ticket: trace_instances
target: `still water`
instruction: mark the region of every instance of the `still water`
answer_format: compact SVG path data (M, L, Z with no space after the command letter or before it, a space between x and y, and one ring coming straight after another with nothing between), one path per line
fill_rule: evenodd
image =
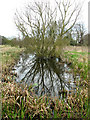
M34 55L30 55L32 54L26 55L24 54L20 56L20 60L18 62L16 66L15 64L15 71L17 74L17 82L21 82L27 84L29 86L31 84L33 84L33 89L34 87L35 93L39 96L43 95L45 94L53 96L60 96L60 91L69 91L74 90L74 93L76 88L75 81L79 79L79 76L74 76L73 72L72 71L69 66L65 63L61 61L57 58L49 58L41 57L37 57Z

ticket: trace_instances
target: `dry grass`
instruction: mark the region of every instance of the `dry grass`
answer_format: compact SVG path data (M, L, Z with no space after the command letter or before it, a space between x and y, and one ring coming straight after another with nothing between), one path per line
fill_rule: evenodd
M88 52L88 47L86 46L68 46L63 49L66 51L70 51L83 52Z
M77 59L79 63L80 62L88 64L88 47L82 46L68 46L64 48L65 53L66 52L69 52L69 54L74 55L76 55L74 54L78 55Z
M14 51L18 52L18 50L23 50L18 48L19 47L12 47L8 45L0 45L0 53L4 53L8 51Z
M85 101L87 101L87 95L88 97L87 89L81 90L81 94L78 93L78 91L75 95L71 94L71 95L67 97L67 101L62 100L58 100L60 99L54 97L53 99L49 97L45 96L45 95L38 98L30 88L28 92L28 90L27 86L22 85L22 86L18 84L14 83L7 82L9 83L3 83L2 86L2 92L4 97L2 99L2 109L7 112L5 114L3 111L3 118L11 119L10 118L10 116L13 120L14 118L20 119L21 115L23 118L23 119L27 119L27 116L30 120L31 116L34 119L47 118L53 117L56 118L64 118L64 119L69 117L70 118L77 118L82 117L81 115L85 116L87 113L87 108L86 110L87 105L85 105ZM55 106L53 107L54 113L54 115L52 116L51 101L54 101ZM14 116L13 112L15 112L16 116L16 117ZM20 111L20 115L18 115L18 114ZM12 114L9 113L12 111ZM21 113L22 110L23 113Z
M21 49L17 47L12 47L8 45L0 45L0 67L1 65L2 69L5 69L5 67L10 65L15 62L16 59L18 59L19 55L24 49Z

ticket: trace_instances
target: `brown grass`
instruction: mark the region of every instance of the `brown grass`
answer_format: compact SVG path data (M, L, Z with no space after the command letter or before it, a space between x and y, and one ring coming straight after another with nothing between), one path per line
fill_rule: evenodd
M73 52L69 54L75 54L73 53L74 51L77 52L87 53L83 55L80 54L78 58L78 62L86 62L88 65L88 47L86 46L68 46L64 48L65 53L66 52L71 51Z
M63 49L66 51L70 51L83 52L88 52L88 47L86 46L68 46Z

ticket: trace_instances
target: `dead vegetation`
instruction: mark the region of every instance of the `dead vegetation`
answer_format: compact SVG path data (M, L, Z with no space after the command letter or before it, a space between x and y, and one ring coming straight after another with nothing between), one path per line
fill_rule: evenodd
M66 51L70 51L83 52L88 52L88 47L86 46L68 46L63 49Z
M17 84L13 82L13 83L8 82L8 83L3 82L2 85L2 93L3 97L2 98L2 102L3 118L7 118L10 119L10 116L12 119L17 118L19 119L23 117L25 119L31 119L31 118L35 119L55 117L55 114L57 118L68 118L68 115L71 119L73 115L73 117L78 118L82 117L82 113L83 115L83 117L87 115L87 105L85 103L87 100L87 95L88 97L87 90L81 90L81 94L78 93L78 91L75 95L73 94L69 96L68 96L66 101L62 100L58 100L60 99L54 97L54 98L47 97L46 95L39 97L35 95L33 89L30 89L28 90L27 86ZM52 101L53 101L55 105L51 109L50 105ZM54 109L54 113L53 115L53 111ZM11 116L10 113L9 112L11 112ZM14 112L15 114L13 114ZM14 115L16 114L16 116Z

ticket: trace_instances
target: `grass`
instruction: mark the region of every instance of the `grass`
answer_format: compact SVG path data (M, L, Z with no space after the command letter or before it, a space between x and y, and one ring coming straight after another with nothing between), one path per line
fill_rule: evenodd
M3 119L6 115L8 118L9 119L17 119L15 118L22 119L30 119L30 117L34 119L39 118L48 118L52 116L52 110L50 108L50 100L52 100L51 98L44 95L39 98L33 93L32 97L29 92L28 92L26 87L22 87L24 88L24 92L22 92L18 85L12 84L10 82L9 86L8 84L4 85L6 86L6 88L3 92L4 96L6 96L7 97L3 97L2 101L3 105L3 110L2 115L3 113ZM82 97L78 95L80 93L77 93L77 95L73 97L73 96L68 97L67 99L67 103L63 100L60 101L59 99L55 98L53 100L55 103L56 104L54 109L54 113L53 117L56 118L72 118L72 116L75 117L81 117L81 113L83 113L83 117L87 116L84 110L85 109L87 108L87 104L84 106L84 103L82 103L82 99L84 99L86 102L86 96ZM77 114L73 114L76 112L76 113L80 113L80 115L77 116ZM84 95L86 95L85 91L84 90ZM84 107L84 109L83 110L83 105ZM14 91L12 90L15 89ZM81 108L82 106L82 110Z
M7 80L6 80L3 82L2 83L2 117L3 119L7 119L6 118L11 120L14 119L14 120L19 119L27 119L27 120L47 118L60 118L65 119L70 118L74 119L81 118L85 119L88 118L88 89L87 84L88 86L87 79L88 81L87 72L88 63L87 65L87 59L86 59L82 61L79 57L82 55L83 58L88 54L86 53L72 51L68 51L70 52L65 52L65 61L73 63L72 64L72 66L71 66L74 71L75 74L79 73L81 75L82 79L79 80L77 84L80 86L76 91L77 91L76 94L70 93L72 94L67 96L67 100L63 99L64 100L60 100L56 97L54 97L52 98L45 95L38 98L37 94L36 96L31 85L30 86L29 88L23 84L15 83L10 75L8 70L6 71L3 70L3 74L2 74ZM19 48L18 48L7 46L2 46L2 53L1 52L0 55L2 54L2 58L4 60L2 63L5 70L7 64L10 69L10 65L12 66L13 61L15 64L15 60L17 60L21 51L23 51ZM7 78L8 74L9 75L8 79ZM8 72L7 73L7 74L4 73ZM52 105L53 105L53 107L51 107ZM55 105L52 104L54 103ZM85 64L82 64L83 63Z
M79 74L81 79L80 78L79 85L79 90L77 91L78 93L78 97L81 103L84 99L84 107L86 107L86 112L87 110L86 114L86 117L90 116L89 115L88 110L89 110L88 106L89 108L88 103L88 70L90 70L90 68L88 66L90 62L89 60L88 62L88 54L90 54L90 53L86 52L87 51L83 52L72 51L69 51L65 52L65 59L67 62L71 62L72 63L71 66L74 71L74 74L78 74L77 73ZM82 96L82 89L84 91L85 90L87 94L86 101L85 98L82 99L83 94ZM83 113L83 107L81 107L82 111L82 118L84 118ZM80 99L79 97L80 95Z
M22 51L25 49L21 49L18 47L12 47L8 45L0 45L0 62L2 62L2 67L5 67L7 65L11 65L11 63L14 63L19 57L19 55L21 52Z
M89 64L88 59L88 53L86 52L81 52L71 51L67 51L69 52L65 52L65 57L67 62L71 62L72 64L72 66L71 66L76 74L77 71L83 79L87 81L88 79L87 80L88 76L88 62Z

